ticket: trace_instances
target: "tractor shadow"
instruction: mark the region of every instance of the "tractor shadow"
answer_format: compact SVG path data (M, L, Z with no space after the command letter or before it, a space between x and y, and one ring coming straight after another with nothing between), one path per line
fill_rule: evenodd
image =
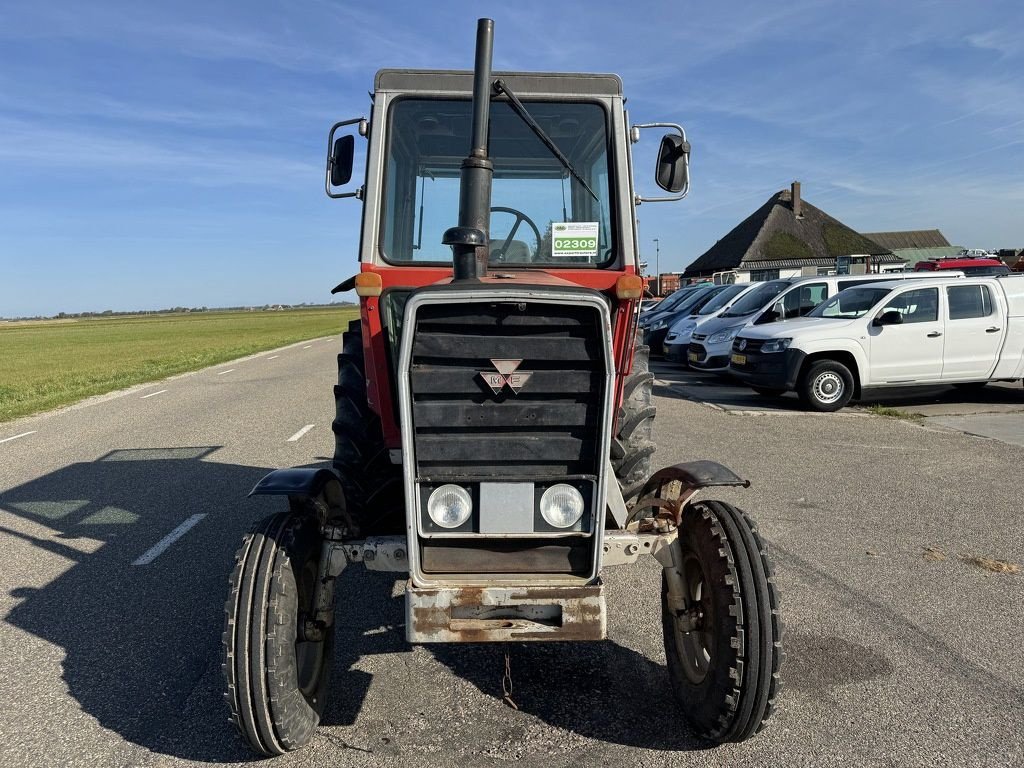
M669 751L692 751L713 748L714 744L698 737L690 731L673 695L665 666L611 640L589 643L524 643L427 646L435 658L499 703L503 698L502 680L494 672L504 661L505 651L509 654L513 700L520 711L535 716L549 725L599 741L631 747Z
M279 509L280 500L246 499L246 494L268 470L207 460L217 447L139 449L114 451L93 462L76 463L0 493L0 532L18 552L30 543L41 577L31 575L9 591L14 604L4 621L61 649L60 675L73 702L67 702L45 661L37 671L30 656L21 659L21 674L48 687L46 694L58 696L56 707L35 728L42 733L78 708L104 728L155 753L212 762L252 759L228 722L220 666L223 606L234 553L253 520ZM207 516L149 565L133 565L134 561L190 516L201 513ZM94 739L98 748L119 749L86 718L82 738Z

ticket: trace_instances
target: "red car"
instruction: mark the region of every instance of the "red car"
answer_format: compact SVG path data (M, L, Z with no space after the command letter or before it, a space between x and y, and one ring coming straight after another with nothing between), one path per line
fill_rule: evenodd
M915 264L914 271L954 270L962 271L966 276L989 276L1009 274L1010 270L1003 262L995 258L950 258L938 260L920 261Z

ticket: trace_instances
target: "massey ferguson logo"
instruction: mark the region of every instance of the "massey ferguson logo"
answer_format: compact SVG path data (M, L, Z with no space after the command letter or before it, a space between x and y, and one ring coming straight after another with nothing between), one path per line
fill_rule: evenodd
M497 394L507 385L515 394L527 383L533 372L517 372L518 367L522 363L522 359L490 359L497 371L481 371L477 373L485 383Z

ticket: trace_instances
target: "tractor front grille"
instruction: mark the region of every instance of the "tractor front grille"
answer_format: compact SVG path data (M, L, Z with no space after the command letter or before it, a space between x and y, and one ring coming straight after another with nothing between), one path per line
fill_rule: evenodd
M467 304L425 304L416 311L409 374L417 478L424 480L532 479L599 474L606 363L600 313L592 306L508 301Z

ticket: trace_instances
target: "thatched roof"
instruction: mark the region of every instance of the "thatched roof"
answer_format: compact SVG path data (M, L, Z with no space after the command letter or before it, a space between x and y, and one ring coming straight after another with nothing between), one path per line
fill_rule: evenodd
M683 277L705 276L714 272L742 268L764 269L763 263L784 263L788 266L833 265L837 256L870 255L878 261L897 261L889 249L858 233L805 200L801 200L801 216L793 215L791 190L781 190L687 267Z

